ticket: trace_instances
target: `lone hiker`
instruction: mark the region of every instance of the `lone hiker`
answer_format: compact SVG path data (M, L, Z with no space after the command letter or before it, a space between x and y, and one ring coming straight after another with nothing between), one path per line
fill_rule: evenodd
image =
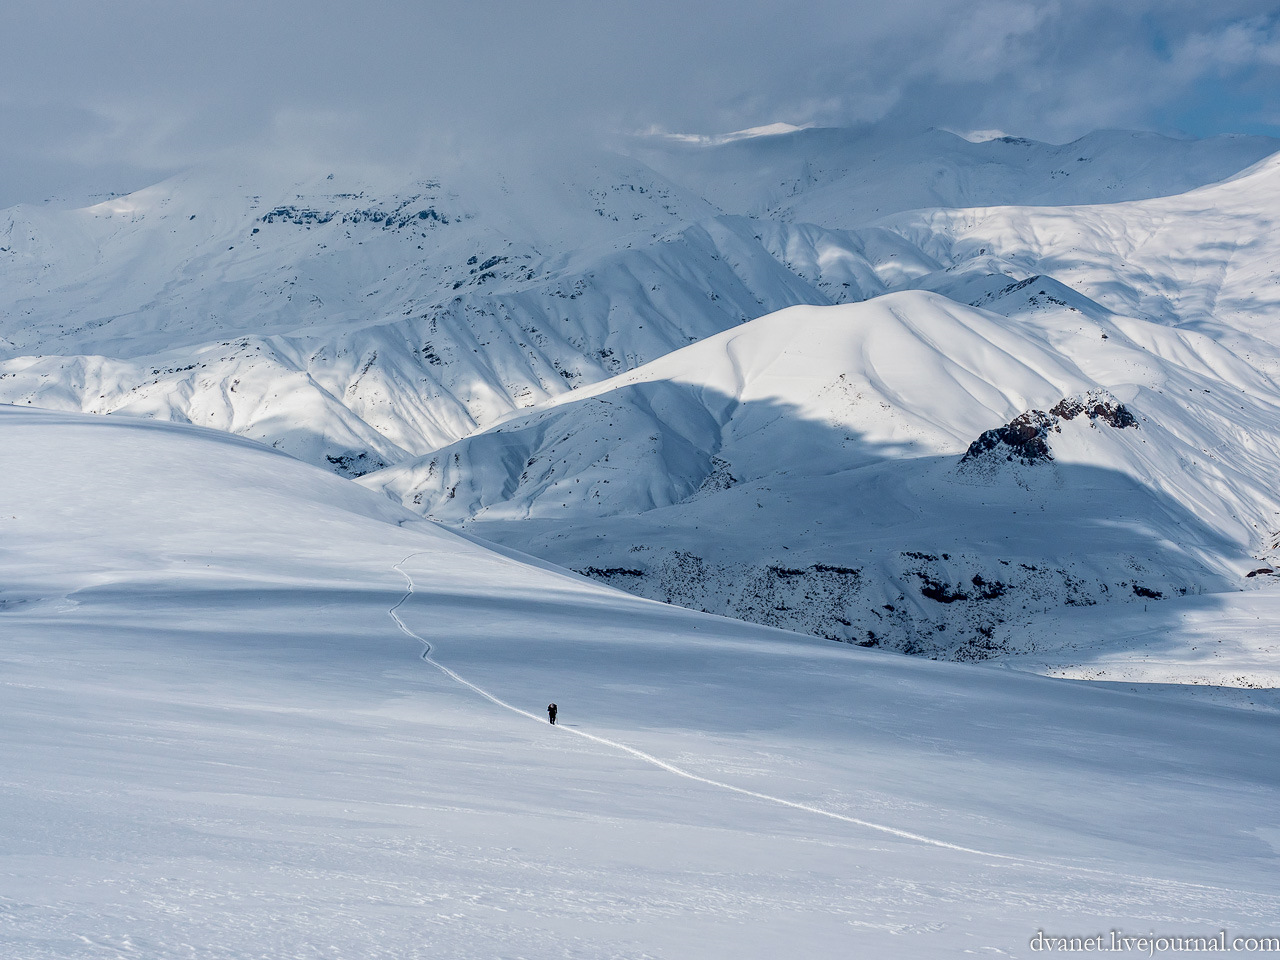
M556 718L558 710L558 706L554 703L549 704L547 708L550 722L553 726L556 722Z

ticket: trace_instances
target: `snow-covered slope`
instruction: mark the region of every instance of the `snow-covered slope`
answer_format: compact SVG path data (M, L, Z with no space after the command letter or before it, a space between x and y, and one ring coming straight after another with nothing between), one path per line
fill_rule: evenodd
M1173 598L1160 603L1052 611L1026 624L1020 653L1000 659L1004 665L1048 676L1130 685L1168 697L1233 704L1258 709L1280 710L1280 644L1275 627L1280 595L1270 574L1256 571L1250 580L1258 588L1242 591Z
M29 346L127 357L249 333L267 335L305 329L347 329L413 313L416 305L445 293L518 282L546 258L580 250L589 255L637 232L657 233L710 215L711 206L636 163L617 157L586 157L552 170L492 168L484 172L452 171L449 182L423 177L404 184L388 173L377 179L346 172L318 176L255 168L201 168L130 195L71 212L19 206L5 212L0 230L5 306L0 333L19 351Z
M471 530L650 597L831 637L933 655L980 657L1021 646L1017 637L1029 617L1061 604L1084 605L1236 588L1271 544L1280 509L1272 478L1280 459L1280 393L1272 382L1204 336L1056 304L1046 312L1047 287L1031 283L998 299L1010 317L957 304L936 294L909 291L843 307L795 308L754 321L601 384L579 390L434 453L364 478L414 509L448 521L476 521Z
M0 407L0 709L3 829L0 859L0 954L20 958L187 957L583 958L938 957L975 950L1031 957L1030 936L1119 929L1129 934L1262 935L1280 910L1275 868L1279 830L1274 717L999 671L891 657L649 603L460 539L347 482L253 444L191 427ZM538 717L551 699L561 706L557 728Z
M1280 140L1258 136L1225 136L1199 140L1176 140L1154 134L1125 131L1098 131L1061 146L1010 136L976 143L939 129L913 135L874 126L854 129L816 128L737 138L724 143L655 138L636 141L633 152L655 169L706 197L722 209L781 221L814 223L836 228L852 228L893 213L920 208L1007 205L1096 204L1174 195L1227 178L1280 149Z
M1016 276L1047 274L1117 312L1207 333L1267 370L1280 369L1280 343L1272 319L1280 305L1280 156L1271 157L1225 182L1176 196L1132 203L1060 208L1004 207L986 209L921 211L886 220L884 225L911 241L924 261L932 260L953 273L979 268L985 272L1001 271Z
M277 188L272 198L205 172L82 211L8 211L0 232L0 371L0 400L84 412L137 414L210 426L274 444L293 455L353 472L437 448L509 412L642 363L761 313L825 296L769 255L748 220L703 220L711 208L630 162L615 159L607 170L590 167L568 185L547 176L519 190L477 185L465 198L433 181L377 196L355 184L345 191L326 182Z

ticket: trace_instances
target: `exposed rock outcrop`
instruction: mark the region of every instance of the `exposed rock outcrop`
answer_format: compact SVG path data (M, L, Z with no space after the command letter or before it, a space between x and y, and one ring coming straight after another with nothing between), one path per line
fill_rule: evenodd
M1138 428L1138 421L1120 401L1106 392L1092 391L1084 395L1064 398L1047 411L1031 410L1023 413L1006 425L986 431L972 442L960 462L961 468L977 463L1003 460L1031 465L1053 460L1050 439L1052 433L1061 433L1061 423L1085 415L1095 427L1099 422L1116 429Z

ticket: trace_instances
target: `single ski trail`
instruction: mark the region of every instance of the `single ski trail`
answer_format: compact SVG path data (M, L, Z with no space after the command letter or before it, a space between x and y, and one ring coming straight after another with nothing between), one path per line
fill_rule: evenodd
M392 566L406 580L407 592L387 611L401 632L425 646L421 658L446 676L498 706L535 722L561 734L571 734L634 757L673 775L731 793L824 817L911 842L1024 867L1061 874L1065 872L1170 888L1226 893L1226 889L1213 885L1127 873L1113 869L1099 868L1000 853L974 848L840 813L809 804L790 800L699 775L631 746L564 725L549 726L544 717L509 703L468 680L433 658L431 643L408 627L396 612L414 593L414 581L403 567L416 553Z
M554 725L555 730L574 735L627 754L679 777L740 795L844 822L913 842L978 856L1007 861L1030 862L1017 857L976 849L839 813L819 807L751 790L699 775L631 746L564 725ZM431 643L408 627L396 612L414 594L414 580L402 567L417 554L408 556L393 567L407 580L407 592L388 612L401 632L424 645L422 659L451 679L498 706L543 725L547 725L543 717L507 702L465 678L433 658Z

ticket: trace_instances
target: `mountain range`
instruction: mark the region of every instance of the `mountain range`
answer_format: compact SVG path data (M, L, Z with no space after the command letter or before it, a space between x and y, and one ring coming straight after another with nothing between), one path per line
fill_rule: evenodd
M1268 323L1279 301L1275 141L1255 136L1185 140L1106 131L1060 146L1010 138L973 143L949 133L810 129L710 140L646 138L626 144L627 153L480 162L406 183L329 173L204 169L80 210L20 206L0 214L0 401L23 406L181 421L245 436L384 492L415 512L653 599L858 644L970 660L1046 649L1030 628L1047 611L1235 591L1271 562L1280 515L1271 480L1279 464L1280 346Z

